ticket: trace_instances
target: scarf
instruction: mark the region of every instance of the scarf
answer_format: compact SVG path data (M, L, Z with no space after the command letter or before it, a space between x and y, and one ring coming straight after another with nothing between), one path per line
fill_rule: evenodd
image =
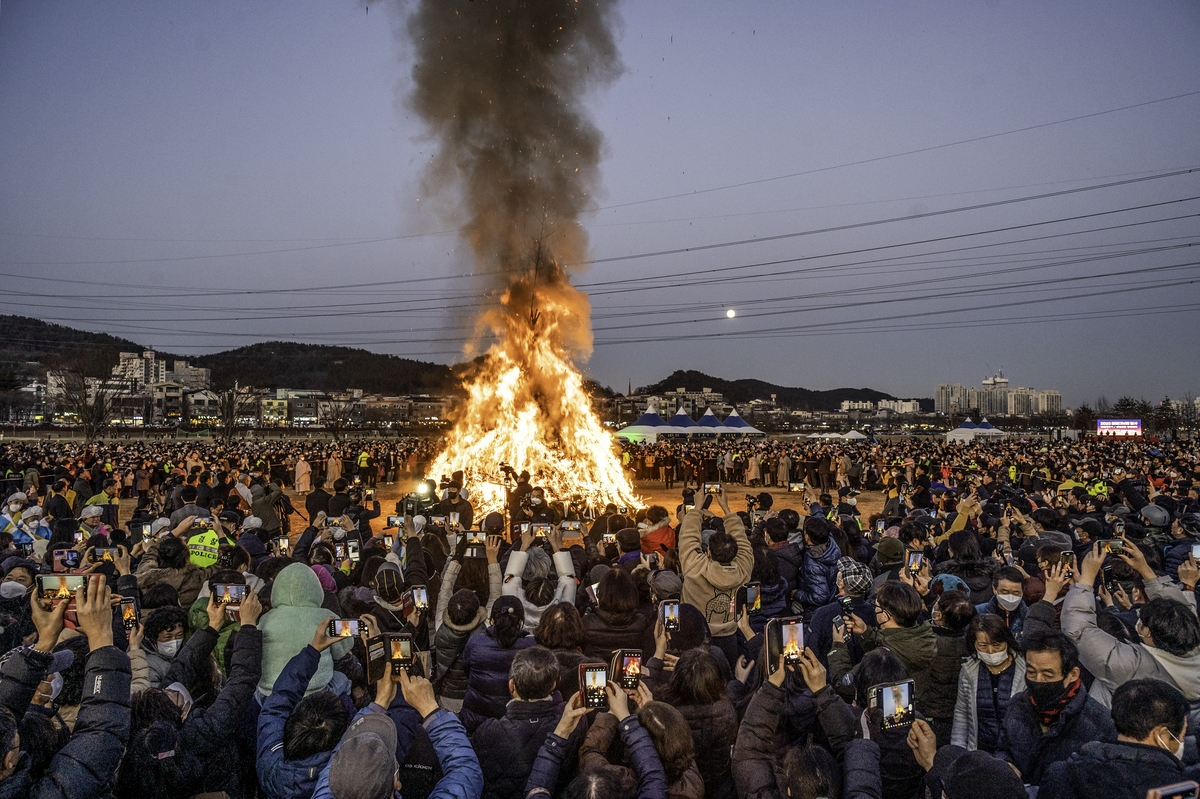
M1040 724L1046 728L1053 726L1061 713L1080 691L1082 687L1081 679L1077 678L1060 696L1057 700L1048 707L1041 707L1031 701L1035 712L1038 716Z

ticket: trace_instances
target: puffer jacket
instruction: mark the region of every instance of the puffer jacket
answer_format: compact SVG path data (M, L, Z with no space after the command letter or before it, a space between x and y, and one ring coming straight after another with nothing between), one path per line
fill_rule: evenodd
M1116 740L1116 730L1108 710L1091 697L1082 685L1079 691L1061 712L1059 718L1046 732L1042 732L1040 721L1026 691L1011 698L1004 720L1004 745L998 755L1017 766L1026 784L1040 784L1044 774L1051 764L1067 760L1091 741L1112 742Z
M538 753L547 736L554 730L562 713L564 702L551 699L534 701L513 700L508 705L503 719L485 719L472 736L472 744L479 756L485 784L483 799L520 799ZM575 772L575 755L588 727L584 719L568 739L567 773Z
M70 740L56 753L42 776L36 780L30 771L31 761L27 753L21 754L14 772L0 782L0 797L33 797L37 799L85 799L105 795L130 737L130 666L128 656L110 645L93 651L88 656L84 671L82 698ZM12 653L0 668L0 705L8 709L18 719L23 718L36 689L52 660L51 655L20 647Z
M908 728L903 727L889 730L882 730L872 735L879 748L876 762L883 796L893 799L916 799L920 794L925 771L917 764L911 749L907 744ZM862 729L862 710L849 705L840 698L831 686L827 686L813 696L819 722L834 753L844 756ZM924 718L918 711L917 718ZM847 791L846 797L853 795Z
M696 508L686 514L680 528L679 543L679 555L683 584L681 601L699 609L704 615L713 637L732 635L736 630L736 619L730 611L736 589L748 581L752 572L754 556L741 518L734 512L724 518L724 531L732 537L737 544L737 554L727 566L708 557L701 547L702 510Z
M1080 664L1095 676L1091 691L1093 698L1105 707L1111 705L1111 693L1124 682L1139 679L1156 679L1177 687L1194 708L1200 703L1200 649L1181 656L1176 656L1155 647L1121 642L1097 627L1094 593L1089 586L1072 585L1062 603L1061 622L1062 630L1078 647ZM1196 612L1195 602L1165 576L1144 582L1148 599L1163 598L1178 602ZM1190 723L1200 724L1200 714L1193 710Z
M972 751L979 749L979 729L981 709L977 699L981 672L984 668L978 659L971 657L961 666L951 739L951 744ZM996 697L1000 716L994 720L998 727L1002 723L1004 714L1012 697L1025 691L1025 660L1019 652L1015 654L1009 695Z
M608 663L617 649L640 649L649 626L645 616L634 611L627 614L615 614L602 609L585 615L582 620L586 635L583 650L585 656Z
M309 644L292 658L276 680L272 694L264 701L258 719L256 768L261 789L268 799L287 799L311 796L319 775L331 756L331 752L320 752L299 760L287 760L283 750L285 725L288 717L303 698L306 688L320 664L320 653Z
M1178 569L1189 557L1194 545L1200 544L1200 539L1192 536L1184 536L1165 547L1164 558L1164 569L1172 580L1178 581Z
M994 615L1004 619L1010 631L1019 644L1023 639L1025 622L1029 609L1023 600L1014 611L1009 612L1000 607L994 595L988 602L976 605L976 613Z
M275 509L275 505L282 495L282 489L277 483L272 482L266 487L257 484L250 489L252 498L251 509L252 514L262 520L262 525L258 532L260 539L268 539L277 535L281 528L281 521Z
M803 560L803 552L798 544L786 542L770 543L770 554L774 556L780 577L788 584L789 595L799 587L800 580L799 575Z
M274 681L293 657L312 641L318 625L334 617L333 613L321 606L325 595L318 578L311 568L303 564L293 563L279 572L271 587L271 609L261 617L258 627L262 631L263 645L262 672L258 685L259 692L267 697L273 689ZM333 663L351 650L354 642L350 639L343 639L321 653L321 662L309 684L307 694L326 687L333 675Z
M929 665L928 689L922 703L922 713L932 719L951 720L954 714L960 675L964 660L968 654L963 632L956 634L945 628L933 627L936 643L936 653Z
M1096 741L1084 744L1082 750L1066 761L1054 763L1047 769L1038 793L1038 799L1144 799L1150 789L1179 783L1188 778L1182 763L1171 754L1160 748L1136 743L1121 742L1109 743Z
M806 550L800 574L800 587L794 592L794 602L799 604L807 615L829 602L837 593L836 579L837 575L837 561L843 556L837 544L831 538L820 552L815 551L820 547L811 547Z
M881 646L887 647L900 659L909 677L914 680L915 708L919 713L928 715L925 706L929 698L932 678L931 667L938 653L937 637L929 623L925 622L909 628L868 628L861 638L865 653Z
M469 735L475 731L483 721L489 718L499 719L504 717L506 705L511 698L508 683L512 661L520 650L536 645L534 638L525 630L518 631L518 637L512 647L504 648L496 638L492 627L486 627L483 631L473 634L467 641L461 660L466 676L467 684L461 716L464 725Z
M704 786L703 796L707 799L734 799L736 792L733 780L731 753L738 731L738 719L736 710L730 700L721 700L709 705L680 705L675 707L687 722L692 735L696 764Z
M471 636L484 628L488 617L486 608L480 607L474 619L466 625L457 625L445 616L434 637L433 650L435 665L434 682L440 681L440 696L447 699L461 700L466 696L467 680L462 654L467 642Z

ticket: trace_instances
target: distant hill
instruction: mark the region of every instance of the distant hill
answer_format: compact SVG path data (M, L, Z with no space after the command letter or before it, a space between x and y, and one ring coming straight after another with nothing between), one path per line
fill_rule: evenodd
M454 390L457 382L449 366L370 352L362 349L287 342L266 342L191 359L193 364L211 369L214 386L232 385L235 380L244 385L274 388L284 387L330 391L359 388L367 392L396 395L446 392Z
M753 399L769 399L772 394L776 395L778 404L797 409L814 411L821 410L827 411L838 410L843 400L868 401L890 400L896 398L888 394L865 388L841 388L823 391L774 385L761 380L747 379L730 381L710 376L694 370L679 370L658 383L639 389L639 393L658 394L683 388L689 391L697 391L708 388L723 395L727 402L748 402Z
M121 351L142 351L143 346L126 339L106 334L89 332L22 316L0 315L0 361L15 365L32 360L52 369L69 365L82 367L86 374L97 376L107 375L117 362ZM173 360L175 356L163 352L164 359Z

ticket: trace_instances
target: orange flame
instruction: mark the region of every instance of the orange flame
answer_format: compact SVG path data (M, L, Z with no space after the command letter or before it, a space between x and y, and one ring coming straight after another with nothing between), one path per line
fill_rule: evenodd
M468 393L444 449L428 470L432 476L464 470L473 503L484 512L503 511L506 494L500 463L510 464L516 471L529 470L532 485L543 487L549 500L575 501L597 509L608 503L637 508L643 505L621 467L614 439L595 414L580 373L574 366L567 351L590 349L587 297L568 283L563 272L551 266L548 282L537 283L537 274L509 285L499 300L499 307L483 313L479 324L499 337L464 388Z

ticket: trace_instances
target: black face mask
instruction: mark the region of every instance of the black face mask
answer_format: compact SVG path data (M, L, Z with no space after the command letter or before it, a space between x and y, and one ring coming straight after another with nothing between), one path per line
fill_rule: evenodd
M1026 681L1026 688L1035 707L1042 709L1050 709L1058 702L1067 691L1069 686L1065 686L1062 681L1037 682L1037 681Z

